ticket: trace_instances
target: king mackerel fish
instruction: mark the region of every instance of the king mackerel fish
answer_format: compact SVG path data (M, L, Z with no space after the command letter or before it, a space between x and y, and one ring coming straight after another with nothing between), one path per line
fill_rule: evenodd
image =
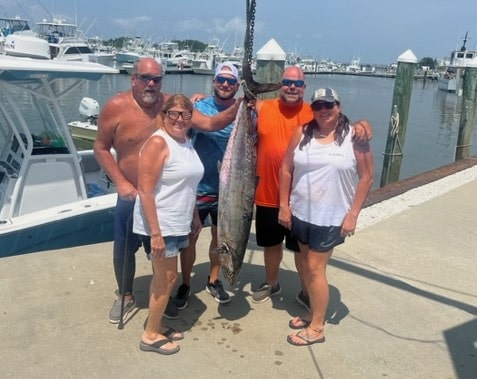
M261 84L254 81L249 61L244 57L242 80L245 99L241 102L221 165L219 179L218 232L218 247L216 252L219 256L224 277L230 285L233 285L241 269L249 237L253 213L255 191L258 178L256 176L256 126L251 113L253 112L247 104L249 100L255 99L256 94L278 90L281 85L276 83L270 84ZM245 39L245 47L250 46L251 33L248 27Z

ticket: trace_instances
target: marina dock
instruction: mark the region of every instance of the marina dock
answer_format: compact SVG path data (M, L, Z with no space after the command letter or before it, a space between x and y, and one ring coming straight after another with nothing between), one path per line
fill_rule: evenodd
M281 294L262 304L251 302L251 291L263 281L263 252L255 243L253 226L250 242L238 283L234 288L226 287L233 296L229 304L219 305L204 290L209 267L207 253L210 230L205 228L200 237L189 305L176 320L166 323L185 332L180 352L172 356L141 352L138 347L148 310L148 286L151 276L151 266L142 250L138 252L135 292L138 307L121 331L107 321L107 316L113 300L115 284L112 267L112 242L0 259L1 302L4 306L0 316L1 353L0 377L5 378L218 378L427 378L447 378L468 379L477 377L477 270L475 254L477 243L477 161L470 159L395 185L389 190L376 190L361 215L357 233L336 249L328 269L330 296L326 327L326 342L308 347L295 347L287 343L288 320L304 310L294 301L300 287L291 252L285 251L280 273Z

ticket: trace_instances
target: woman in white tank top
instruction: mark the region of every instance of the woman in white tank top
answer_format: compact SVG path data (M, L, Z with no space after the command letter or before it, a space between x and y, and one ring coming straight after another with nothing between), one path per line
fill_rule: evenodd
M314 118L311 122L296 130L290 141L280 172L280 200L279 223L291 230L293 235L298 239L303 263L303 278L310 300L310 314L292 319L288 325L293 329L302 329L287 336L288 342L296 346L305 346L325 341L324 329L325 315L329 299L329 292L326 274L326 267L335 246L344 242L344 238L354 234L358 217L373 182L374 168L371 149L368 143L354 144L352 137L352 128L346 116L341 113L341 107L337 93L332 88L323 88L316 90L311 102Z
M176 341L183 338L183 334L162 324L163 314L177 277L177 257L181 249L188 245L188 236L190 232L196 233L200 231L201 225L195 205L197 186L204 172L203 166L188 136L188 132L192 126L193 105L189 99L182 95L174 95L167 100L163 106L164 118L163 128L158 130L146 141L141 149L138 168L138 197L135 204L133 232L151 237L151 258L153 273L150 287L149 314L144 332L140 344L140 349L168 355L178 352L180 347Z

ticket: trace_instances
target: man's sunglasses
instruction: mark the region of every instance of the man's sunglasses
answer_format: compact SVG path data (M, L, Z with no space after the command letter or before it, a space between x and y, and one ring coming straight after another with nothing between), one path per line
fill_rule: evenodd
M155 76L144 74L138 74L134 75L139 79L146 84L150 82L151 80L155 83L153 84L159 84L162 80L162 76Z
M333 109L336 103L334 102L316 102L311 105L312 110L317 111L319 111L324 108L328 110L329 110Z
M291 87L293 85L298 88L302 88L305 84L304 80L299 80L283 79L281 83L282 83L283 86Z
M220 84L224 84L226 82L230 85L232 86L236 84L237 83L237 79L233 78L229 78L221 76L218 76L214 79Z

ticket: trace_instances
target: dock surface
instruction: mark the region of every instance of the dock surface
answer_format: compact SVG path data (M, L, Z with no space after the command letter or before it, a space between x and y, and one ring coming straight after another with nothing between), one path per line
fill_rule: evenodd
M142 250L138 251L135 294L138 307L121 330L108 322L108 313L114 299L115 282L112 269L112 243L108 243L8 257L0 260L0 297L3 308L0 317L1 354L0 378L312 378L453 378L464 379L477 378L477 180L473 179L441 193L433 193L439 184L434 181L419 188L432 196L426 201L410 202L405 193L366 208L362 213L362 225L356 234L335 250L328 269L330 296L326 327L326 343L304 347L295 347L287 343L288 320L304 310L295 300L299 285L292 253L285 250L280 272L281 294L262 304L251 302L251 293L264 279L263 250L255 245L254 228L238 283L233 288L225 287L233 295L230 304L220 305L204 290L209 267L207 254L210 230L205 227L200 236L189 305L176 320L166 323L185 332L180 352L171 356L142 352L138 346L148 311L148 286L151 276L151 266ZM381 208L391 201L394 212L386 214Z

